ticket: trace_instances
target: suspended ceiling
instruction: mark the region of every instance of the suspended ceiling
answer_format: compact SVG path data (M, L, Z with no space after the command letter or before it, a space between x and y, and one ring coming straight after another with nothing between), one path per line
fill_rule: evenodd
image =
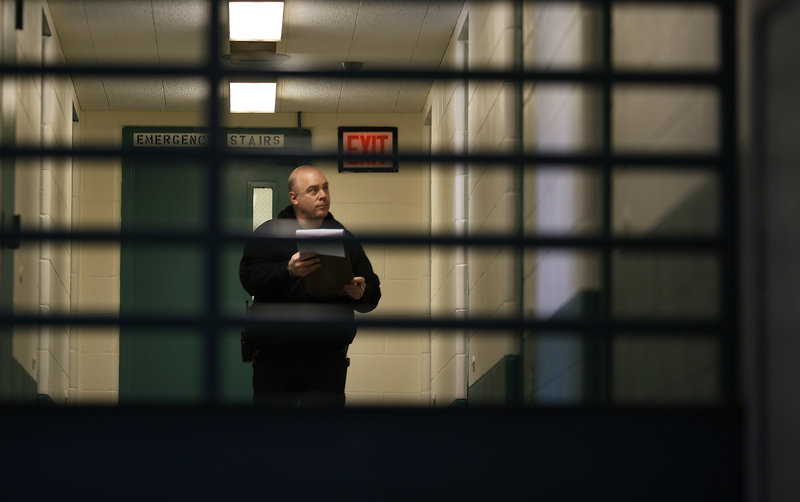
M339 68L344 60L363 62L366 69L390 65L394 68L435 69L439 66L462 8L461 1L287 0L285 4L283 38L277 45L277 68L304 69L312 67ZM49 0L53 24L67 63L138 64L202 64L206 55L209 12L207 0ZM416 112L422 110L431 82L409 81L366 81L281 78L278 82L277 112ZM80 107L85 111L193 111L203 109L209 88L202 79L159 77L79 77L73 78ZM220 48L220 57L229 51L226 46Z

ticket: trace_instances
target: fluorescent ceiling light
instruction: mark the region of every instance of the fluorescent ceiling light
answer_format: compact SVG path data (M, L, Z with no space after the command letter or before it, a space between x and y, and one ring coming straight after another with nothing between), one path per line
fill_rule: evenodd
M276 100L276 83L240 83L230 82L230 113L274 113Z
M230 41L279 41L281 38L284 2L237 2L231 1L229 5L229 21Z

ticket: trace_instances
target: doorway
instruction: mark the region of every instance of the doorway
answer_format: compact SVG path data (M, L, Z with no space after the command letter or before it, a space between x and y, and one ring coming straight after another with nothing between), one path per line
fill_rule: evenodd
M202 328L136 327L122 325L120 329L120 403L184 404L201 403L204 398L204 345ZM124 242L121 247L120 311L122 315L202 316L205 308L205 249L196 242ZM123 163L122 190L122 231L157 231L202 232L205 224L205 162L201 159L168 155L127 158ZM220 178L220 223L224 231L247 232L288 205L287 180L295 164L268 158L264 160L232 160L225 163ZM224 403L248 403L252 401L251 366L241 362L240 330L225 329L220 332L218 363L220 400ZM220 311L225 314L242 315L249 297L239 283L238 270L242 243L221 243L219 250ZM226 130L230 147L310 149L311 132L306 129L247 129ZM127 127L123 129L123 146L127 148L182 148L188 142L201 143L205 133L201 128Z

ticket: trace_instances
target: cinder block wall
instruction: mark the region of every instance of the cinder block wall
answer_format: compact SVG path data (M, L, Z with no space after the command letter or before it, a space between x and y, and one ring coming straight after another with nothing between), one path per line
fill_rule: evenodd
M453 330L434 330L430 336L430 373L431 405L441 407L450 406L457 400L466 398L467 333ZM431 167L430 182L430 230L435 235L464 235L467 229L467 173L465 165L441 164L434 163ZM431 118L431 150L435 153L464 153L467 149L467 86L458 82L438 82L432 88L426 106ZM433 247L430 257L430 311L432 316L443 318L462 318L467 315L467 260L465 250L451 247ZM467 33L468 29L466 10L461 15L442 62L444 68L463 69L468 57Z
M513 153L515 147L521 139L514 120L516 102L513 84L501 82L472 82L469 87L468 132L470 153ZM497 233L510 234L514 232L518 219L515 209L520 195L511 165L481 165L473 163L469 169L468 191L469 205L469 234L480 235ZM518 271L513 250L501 248L470 249L468 290L470 315L502 319L514 316L519 306L515 284ZM469 18L469 66L473 70L513 68L515 30L513 10L510 3L475 2L471 4ZM468 384L472 384L506 355L519 352L516 334L487 330L473 330L469 337Z
M19 312L49 315L68 315L74 300L74 292L71 267L72 249L69 244L25 242L14 254L14 309ZM16 159L15 178L15 213L20 215L23 228L30 230L69 229L72 223L72 163L64 158L20 158ZM30 75L19 77L15 83L16 115L16 141L20 146L71 146L74 132L72 116L74 93L70 79ZM13 338L13 353L16 360L37 383L38 393L57 403L67 403L73 372L72 357L75 347L70 328L62 326L36 328L15 327ZM42 18L50 19L46 1L23 2L23 29L15 31L17 62L24 65L64 64L57 34L44 34Z
M600 288L600 260L597 252L570 252L541 249L526 251L521 272L508 249L470 250L464 263L456 250L434 250L432 266L432 312L447 315L507 316L515 312L521 302L525 315L547 318L566 306L582 292ZM620 85L614 92L612 143L616 151L669 151L710 152L718 146L717 97L707 89L695 86L680 88L639 88ZM614 169L612 185L612 228L619 234L649 234L659 232L707 233L715 231L717 187L712 175L671 170L649 171ZM614 63L617 67L714 68L716 52L716 20L712 10L690 6L659 8L617 4L614 8ZM666 340L640 342L622 338L614 341L614 394L621 400L710 399L708 379L716 371L714 349L705 342ZM513 87L500 82L473 82L463 92L457 83L436 84L430 96L434 150L459 152L465 120L468 151L475 153L511 152L516 142ZM461 229L460 203L466 199L467 230L474 234L512 231L516 222L515 205L519 192L509 168L471 164L467 168L435 166L431 176L433 230L456 233ZM600 230L602 201L599 176L586 166L538 166L525 172L522 188L525 232L574 235L593 234ZM530 151L595 152L601 143L599 92L590 86L530 83L525 85L523 95L523 146ZM526 68L580 68L598 62L598 12L590 5L525 3L522 24ZM505 355L519 353L520 348L511 334L473 332L469 333L434 333L432 340L432 387L438 396L437 405L465 397L463 383L474 383ZM513 66L514 18L510 3L468 2L461 20L468 29L457 28L444 63L453 67L509 69ZM695 256L687 260L661 259L659 273L646 286L658 305L648 307L639 315L713 315L717 300L712 290L715 282L708 256ZM559 388L558 399L575 401L581 397L582 345L573 338L538 346L534 338L530 362L550 360L557 351L562 368L547 367L548 375L533 373L534 391L549 394L544 382ZM642 272L615 255L613 300L616 315L631 314ZM696 293L693 312L675 310L690 289ZM524 277L522 298L517 298L512 284L520 272ZM636 359L654 361L646 372ZM468 64L461 58L467 40ZM669 278L681 277L678 286Z
M516 127L513 120L515 102L513 86L500 82L472 82L467 85L458 82L436 83L429 98L432 121L432 145L434 151L462 153L511 153L518 140ZM433 165L431 177L432 231L452 235L476 235L510 233L516 228L515 208L519 195L512 170L507 165ZM441 316L503 318L514 314L519 305L514 285L517 268L513 251L501 248L463 249L443 248L433 250L431 268L431 313ZM436 406L450 406L455 400L467 398L467 388L505 356L519 351L517 340L513 334L484 330L470 330L466 332L440 331L432 334L431 363L432 385ZM475 2L466 6L458 23L443 63L446 67L460 69L510 69L513 61L514 19L510 4Z

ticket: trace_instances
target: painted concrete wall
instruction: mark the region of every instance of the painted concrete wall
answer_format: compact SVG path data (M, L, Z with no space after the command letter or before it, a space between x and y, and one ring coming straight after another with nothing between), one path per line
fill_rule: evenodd
M521 195L513 171L508 164L481 164L473 163L469 165L467 193L470 235L513 234L517 225L516 204ZM468 143L470 152L490 154L501 153L511 154L520 140L515 119L515 98L514 85L506 82L471 82L468 91ZM470 250L468 291L470 314L478 317L503 319L515 316L520 302L516 290L518 270L514 250L505 248L488 247ZM469 20L469 68L476 70L513 68L515 29L514 13L510 3L475 2L470 5ZM506 354L519 352L517 334L487 330L473 330L469 337L468 384L472 384Z
M74 299L71 246L67 243L37 243L25 242L14 254L14 309L20 312L66 315L70 312ZM64 158L31 158L17 158L15 173L15 213L20 215L23 228L30 230L69 229L72 223L73 193L71 160ZM20 76L16 83L16 141L20 146L70 146L74 132L72 117L74 94L69 78L30 76ZM71 370L75 347L70 328L61 326L15 328L13 340L14 357L38 384L38 393L47 395L56 403L67 403L72 374ZM32 1L23 3L23 29L16 30L17 60L18 64L64 64L57 34L48 35L43 32L43 16L49 16L47 2Z
M528 152L597 152L602 139L599 91L587 85L526 83L522 95L522 138L518 138L513 84L480 81L463 88L457 83L437 83L430 96L434 151L481 153L511 152L519 140ZM603 201L599 175L587 166L526 166L522 186L516 186L510 165L473 165L465 166L434 166L431 177L433 230L455 233L465 230L474 235L514 232L516 221L515 206L520 196L526 233L591 236L600 230ZM432 313L507 318L521 308L525 315L546 319L567 305L578 293L600 288L600 253L541 249L526 251L521 272L511 250L481 248L460 256L458 250L435 250L432 265ZM714 152L718 146L717 95L703 87L670 88L619 86L613 90L611 145L617 151ZM620 235L640 235L666 231L705 235L716 230L717 188L713 174L665 170L614 169L612 185L612 230ZM716 64L716 17L712 9L689 6L651 8L624 4L613 7L613 62L619 68L714 68ZM704 340L643 342L620 339L614 343L615 393L622 401L683 399L707 401L714 398L715 347ZM660 272L643 285L641 271L617 253L613 278L616 315L713 315L719 301L714 292L713 258L698 256L685 260L650 256L647 266ZM598 63L599 12L591 5L525 2L522 14L523 65L527 68L579 68ZM516 337L508 332L434 333L432 349L432 386L443 406L465 396L464 382L472 385L505 355L520 353ZM515 20L511 2L469 2L450 45L444 64L454 68L511 69L514 63ZM549 362L557 352L564 364L553 373L534 375L535 385L559 385L559 379L577 382L570 390L561 390L561 399L579 400L583 353L581 343L564 339L555 344L533 347L534 358ZM657 306L643 306L631 302L648 296L630 294L644 287ZM513 288L517 273L525 277L521 299ZM692 311L685 310L687 289L693 291ZM642 363L655 357L661 365L645 370ZM683 279L678 285L667 279L675 274Z
M468 297L467 288L468 274L467 249L444 246L436 246L430 252L430 312L433 317L463 319L468 313ZM467 334L462 331L437 329L431 332L431 355L430 370L431 405L449 407L457 400L466 398ZM463 164L432 163L430 178L430 230L435 235L465 235L467 231L467 166ZM436 82L433 87L425 108L430 111L431 131L431 151L435 153L467 153L467 105L468 87L461 82ZM468 19L465 11L461 15L442 62L444 68L463 69L468 59Z

